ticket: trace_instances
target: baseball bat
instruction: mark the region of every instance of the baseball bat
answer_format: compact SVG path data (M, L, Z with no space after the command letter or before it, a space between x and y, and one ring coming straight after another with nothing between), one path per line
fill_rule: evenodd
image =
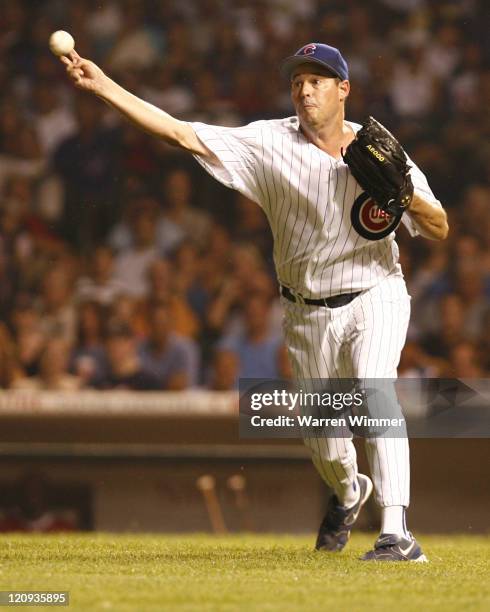
M235 474L228 478L227 483L228 488L233 492L234 496L235 504L240 513L243 527L247 531L255 531L255 527L250 512L250 505L246 490L246 480L244 476L239 474Z
M216 483L215 478L211 475L207 474L199 477L196 482L196 486L203 496L209 519L214 533L220 534L224 534L228 532L224 519L220 504L216 492Z

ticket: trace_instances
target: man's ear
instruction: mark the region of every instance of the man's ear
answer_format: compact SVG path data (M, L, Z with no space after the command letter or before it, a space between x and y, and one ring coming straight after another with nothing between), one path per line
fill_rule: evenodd
M339 86L339 90L340 100L343 101L347 98L350 92L350 82L347 80L343 80L345 81L340 81Z

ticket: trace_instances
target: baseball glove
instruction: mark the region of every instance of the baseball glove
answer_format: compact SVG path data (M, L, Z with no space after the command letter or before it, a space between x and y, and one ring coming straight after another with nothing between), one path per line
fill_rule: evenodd
M414 189L409 173L409 167L406 154L399 142L383 125L370 116L364 123L361 129L357 132L356 137L347 148L343 157L360 186L367 192L376 203L380 209L393 216L401 215L409 207L413 197Z

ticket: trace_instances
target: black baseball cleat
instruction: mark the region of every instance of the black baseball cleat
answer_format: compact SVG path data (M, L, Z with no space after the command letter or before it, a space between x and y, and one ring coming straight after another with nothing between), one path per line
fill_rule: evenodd
M354 524L357 519L361 509L371 494L373 487L371 480L366 475L358 474L358 481L360 493L358 502L352 508L347 508L339 504L338 497L334 495L330 498L326 514L320 526L315 547L316 550L335 552L341 551L345 546L349 539L351 530Z
M408 538L394 534L381 534L374 545L374 549L369 551L362 556L360 560L367 561L409 561L423 563L428 562L427 558L423 553L415 538L410 533Z

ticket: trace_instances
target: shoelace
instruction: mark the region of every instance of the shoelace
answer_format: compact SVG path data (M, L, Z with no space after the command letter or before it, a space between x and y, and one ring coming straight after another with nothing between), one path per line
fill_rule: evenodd
M401 540L395 540L396 536L391 534L385 537L381 540L378 539L375 545L375 549L386 548L395 545L399 544ZM407 537L402 539L412 542L414 539L412 533L408 531Z

